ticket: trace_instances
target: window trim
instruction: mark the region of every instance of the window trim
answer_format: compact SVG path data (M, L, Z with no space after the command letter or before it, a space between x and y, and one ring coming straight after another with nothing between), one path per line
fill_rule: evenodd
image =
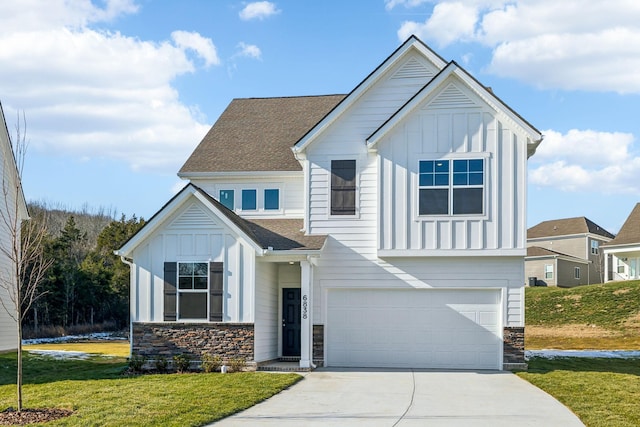
M415 185L416 191L413 193L416 201L415 205L416 219L426 219L436 217L461 218L467 217L480 218L487 217L488 208L487 204L488 190L488 163L489 153L478 153L482 155L468 155L471 153L464 153L464 155L449 155L438 158L435 156L431 158L420 158L417 162L417 167L415 175ZM453 213L454 207L454 193L456 189L482 189L482 212L478 213ZM454 169L455 161L462 160L466 161L479 160L482 162L482 184L454 184ZM447 189L447 213L420 213L420 191L429 189ZM448 162L447 172L448 180L448 185L436 185L435 178L437 174L434 168L434 185L421 185L420 179L422 174L429 173L420 171L422 162L437 162L444 161ZM467 169L466 175L474 172Z
M210 262L190 261L177 261L176 266L176 321L201 322L209 322L210 312L211 314L210 299ZM206 289L180 289L180 264L202 264L206 265L207 277L207 285ZM206 297L206 314L204 318L182 317L180 311L180 301L182 293L205 293Z

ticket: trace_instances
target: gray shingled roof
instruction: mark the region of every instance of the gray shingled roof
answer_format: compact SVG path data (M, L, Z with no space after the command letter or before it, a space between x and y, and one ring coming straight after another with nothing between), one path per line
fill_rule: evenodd
M606 244L608 246L630 244L640 244L640 203L637 203L615 238Z
M553 237L589 233L600 235L612 239L614 235L585 217L571 218L552 220L542 222L527 230L527 238L532 238Z
M301 167L290 148L339 103L346 95L233 99L179 171L179 174L210 172L256 171L300 171Z

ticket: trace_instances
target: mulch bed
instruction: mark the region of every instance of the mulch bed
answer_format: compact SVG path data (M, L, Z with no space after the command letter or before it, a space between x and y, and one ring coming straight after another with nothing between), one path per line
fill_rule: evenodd
M0 425L25 425L35 423L40 423L52 421L61 418L69 416L74 412L70 410L54 408L26 409L19 412L12 408L8 408L0 413Z

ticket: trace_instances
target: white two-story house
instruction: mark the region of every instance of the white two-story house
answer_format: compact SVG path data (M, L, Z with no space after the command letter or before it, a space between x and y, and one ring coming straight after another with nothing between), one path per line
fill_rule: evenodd
M291 356L304 368L317 366L473 369L506 369L524 364L524 257L526 253L526 204L527 158L533 154L543 135L456 63L446 61L413 36L387 58L347 95L237 99L232 101L178 173L189 183L117 252L131 267L131 314L132 352L152 358L182 352L198 356L203 350L226 358L243 357L253 366Z

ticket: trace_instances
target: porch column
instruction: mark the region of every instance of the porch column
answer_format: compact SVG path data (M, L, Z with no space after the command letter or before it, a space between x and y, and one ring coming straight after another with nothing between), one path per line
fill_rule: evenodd
M609 254L608 254L605 252L603 252L604 256L603 255L604 261L604 273L603 282L605 282L609 281Z
M301 273L301 347L300 368L308 368L312 367L312 269L310 261L300 261Z

